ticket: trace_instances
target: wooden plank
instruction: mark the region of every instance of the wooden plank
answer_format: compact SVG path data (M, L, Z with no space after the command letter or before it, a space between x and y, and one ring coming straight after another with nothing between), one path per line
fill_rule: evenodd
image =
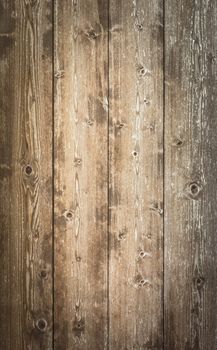
M0 7L0 123L0 194L1 198L0 211L0 254L1 258L0 271L0 348L5 350L38 349L51 349L52 345L52 234L52 123L52 45L51 33L52 27L51 14L52 6L51 1L41 2L37 1L11 0L0 0Z
M108 221L107 180L108 103L108 14L107 1L87 0L64 1L56 0L55 5L55 255L55 349L59 350L74 349L107 349L107 243L108 239L107 230Z
M162 318L163 314L162 299L163 269L163 251L162 247L163 227L163 71L163 1L150 1L110 0L110 71L109 75L110 87L110 120L109 140L110 146L110 256L109 282L110 290L109 294L110 344L110 349L162 349L163 333Z
M217 192L216 180L217 162L217 143L216 139L217 121L216 117L217 103L217 72L216 59L217 45L216 41L217 29L217 3L213 1L200 1L175 0L166 2L165 22L166 58L165 66L166 76L165 171L165 300L165 349L188 350L188 349L201 350L215 349L217 345L217 320L216 316L217 308L217 271L216 267L217 255L217 237L216 233L217 221L217 204L216 200Z

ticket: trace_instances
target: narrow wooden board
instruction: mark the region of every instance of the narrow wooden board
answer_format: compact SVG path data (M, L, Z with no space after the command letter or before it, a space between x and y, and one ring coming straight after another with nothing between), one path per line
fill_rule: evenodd
M217 305L217 271L216 267L217 255L217 237L216 233L217 221L217 176L217 120L216 116L217 106L217 67L216 63L217 45L217 3L213 1L202 1L175 0L166 2L165 15L165 42L166 46L165 55L166 90L165 151L165 349L186 350L208 350L217 348L217 319L216 315Z
M110 242L109 289L110 349L116 350L149 349L162 349L163 337L163 246L163 118L163 1L122 0L118 1L110 0L110 38L109 75L110 89L109 108L110 180L110 222Z
M55 273L55 339L54 348L58 350L79 349L107 349L107 250L108 202L107 198L108 186L107 182L108 104L108 10L107 1L85 0L65 1L55 0L55 140L55 251L54 255Z
M0 135L1 142L0 153L0 192L1 196L0 213L1 226L0 237L0 254L1 258L0 271L0 348L5 350L10 349L47 350L52 348L52 175L52 6L51 1L47 1L1 0L0 5Z

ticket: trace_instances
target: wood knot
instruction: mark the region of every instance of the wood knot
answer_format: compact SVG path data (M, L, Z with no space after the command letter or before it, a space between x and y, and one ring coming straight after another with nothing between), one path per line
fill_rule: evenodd
M138 157L138 152L134 150L132 153L133 157L136 158Z
M43 279L47 279L47 271L45 270L41 270L40 273L40 277Z
M92 29L88 31L87 30L86 34L89 40L93 41L96 40L99 35L100 34L98 34Z
M140 23L139 23L135 25L136 29L139 31L143 31L143 25Z
M66 219L69 221L71 221L72 220L74 215L73 211L69 210L67 210L64 215L65 215Z
M87 118L86 123L89 127L93 125L93 120L92 119L88 119Z
M201 289L204 285L205 281L205 278L202 276L198 276L194 278L193 281L197 289Z
M154 212L155 212L161 216L163 215L163 210L161 206L160 205L159 206L157 202L153 202L150 206L149 209Z
M79 320L78 318L74 321L73 330L75 334L75 336L80 337L81 337L82 332L84 332L85 328L85 323L84 319L80 318Z
M151 102L149 98L144 98L143 103L144 101L145 106L151 105L150 104Z
M151 257L151 254L142 250L139 252L139 258L144 259L146 257Z
M63 77L64 77L65 72L63 71L65 70L60 70L55 73L55 78L59 79Z
M210 52L207 57L209 62L212 63L216 61L216 56L212 54L214 53Z
M127 235L127 228L126 227L124 228L120 231L119 230L118 239L120 241L125 240Z
M141 288L146 286L147 287L151 287L151 285L150 281L142 277L141 274L137 274L139 275L135 276L134 280L134 284L135 288Z
M140 77L144 77L150 74L150 73L151 72L142 65L138 65L137 68L137 73L138 73Z
M176 138L174 141L174 145L178 147L179 148L183 146L183 140L179 138Z
M29 164L28 164L24 166L24 172L26 176L28 176L32 175L33 171L33 169L31 165Z
M36 328L41 332L44 333L47 329L47 322L44 318L40 318L42 319L37 320L35 324Z
M198 182L192 182L188 184L187 185L185 191L188 197L195 200L198 199L202 191L202 185Z
M116 123L116 128L121 129L124 127L124 123L123 123L119 121Z
M80 166L82 163L82 162L81 158L75 158L74 163L76 167Z

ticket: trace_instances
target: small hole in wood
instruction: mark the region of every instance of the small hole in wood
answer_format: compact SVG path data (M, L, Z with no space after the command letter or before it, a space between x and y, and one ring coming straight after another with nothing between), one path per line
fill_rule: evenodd
M144 103L147 107L150 103L150 100L148 98L144 98Z
M194 196L197 195L199 192L199 187L197 183L192 183L190 186L190 190L193 196L194 194Z
M137 24L136 27L138 30L138 31L142 31L143 29L143 25L141 24Z
M134 153L132 153L134 157L137 157L138 155L139 154L135 151L132 152Z
M86 122L88 126L92 126L93 124L93 120L89 119L87 119Z
M81 165L82 161L80 158L75 158L74 163L76 167Z
M26 165L25 168L25 173L28 177L29 176L31 175L33 170L31 166L30 165Z
M93 31L95 30L90 30L87 34L89 38L89 39L94 40L97 38L97 34Z
M42 318L43 319L39 319L36 323L36 326L39 331L44 332L46 331L47 327L47 322L46 320Z
M81 262L81 257L79 256L77 256L76 259L77 262Z
M202 277L198 277L196 280L196 283L198 287L201 287L204 283L204 279Z
M120 129L124 127L124 124L121 122L117 122L116 126L119 130Z
M74 217L73 216L72 210L71 212L70 210L66 212L66 217L69 221L70 220Z
M178 139L177 139L176 143L178 147L182 146L183 142L182 140Z
M40 273L40 275L42 279L46 279L47 275L47 274L46 270L42 270Z
M143 258L144 258L145 254L142 250L139 254L140 257Z

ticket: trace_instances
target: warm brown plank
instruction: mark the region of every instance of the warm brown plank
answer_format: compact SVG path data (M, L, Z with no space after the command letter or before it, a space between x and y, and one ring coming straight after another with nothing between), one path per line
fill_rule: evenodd
M56 0L55 5L55 256L55 350L83 349L106 349L107 341L107 216L108 209L107 200L107 146L108 124L108 59L108 16L107 1L101 0L62 1Z
M52 348L52 275L51 271L52 249L52 152L51 148L52 140L52 57L51 14L52 6L51 1L42 2L36 1L30 1L0 0L0 137L1 141L0 152L0 252L1 259L0 267L0 349L5 350L42 349L47 350Z
M217 162L217 120L216 116L217 104L217 70L215 57L217 50L217 1L202 1L174 0L166 2L166 30L165 34L166 44L166 84L165 165L165 257L165 349L186 350L209 350L217 348L217 320L216 316L217 308L217 271L216 267L217 255L217 237L216 233L217 221L217 188L216 184Z
M109 76L110 86L110 175L110 266L109 273L110 297L109 301L110 317L110 349L114 350L125 349L162 349L162 300L163 264L162 260L163 212L163 86L163 1L150 1L110 0L110 72Z

